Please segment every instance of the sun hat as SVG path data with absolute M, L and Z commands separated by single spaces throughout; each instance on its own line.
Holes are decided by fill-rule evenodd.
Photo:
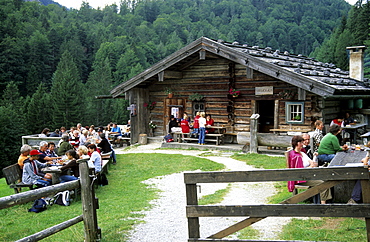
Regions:
M 30 156 L 34 156 L 42 154 L 42 153 L 35 149 L 30 151 Z

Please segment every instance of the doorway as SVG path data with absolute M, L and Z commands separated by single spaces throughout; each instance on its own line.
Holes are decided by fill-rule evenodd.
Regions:
M 257 101 L 257 108 L 256 113 L 260 114 L 260 116 L 258 124 L 258 132 L 263 133 L 270 133 L 270 129 L 273 129 L 274 125 L 274 107 L 275 105 L 274 100 L 261 100 Z

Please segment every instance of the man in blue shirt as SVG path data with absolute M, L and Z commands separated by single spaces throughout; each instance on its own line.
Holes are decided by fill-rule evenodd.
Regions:
M 118 145 L 119 147 L 120 143 L 120 139 L 122 138 L 122 135 L 120 127 L 117 126 L 117 123 L 113 123 L 113 127 L 110 132 L 109 134 L 113 136 L 114 136 L 113 143 L 119 144 Z

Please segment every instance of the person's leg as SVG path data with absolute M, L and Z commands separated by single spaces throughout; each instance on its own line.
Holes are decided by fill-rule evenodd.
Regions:
M 356 203 L 360 203 L 362 199 L 362 193 L 361 180 L 357 180 L 357 181 L 354 187 L 352 192 L 351 197 Z
M 59 177 L 60 182 L 62 183 L 71 181 L 79 179 L 77 177 L 68 175 L 63 175 Z
M 329 164 L 331 161 L 335 156 L 335 154 L 322 154 L 317 156 L 318 160 L 318 165 L 321 166 L 326 165 L 324 164 Z
M 42 179 L 38 179 L 36 185 L 39 184 L 42 186 L 48 186 L 52 183 L 50 182 Z
M 200 134 L 201 140 L 200 138 L 200 143 L 204 145 L 205 143 L 205 128 L 200 128 Z
M 331 191 L 330 189 L 326 189 L 326 190 L 320 193 L 321 203 L 325 203 L 326 201 L 332 199 Z M 303 185 L 313 187 L 321 184 L 325 181 L 319 180 L 309 180 L 311 181 L 302 182 L 304 183 L 299 183 L 299 185 Z
M 111 157 L 113 160 L 113 164 L 116 164 L 116 155 L 114 149 L 112 149 L 112 152 Z

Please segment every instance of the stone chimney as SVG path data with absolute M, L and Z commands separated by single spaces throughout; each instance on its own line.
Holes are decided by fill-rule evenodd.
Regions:
M 353 47 L 348 47 L 345 49 L 349 50 L 350 56 L 349 69 L 350 77 L 357 80 L 362 81 L 363 81 L 364 77 L 364 54 L 366 47 L 364 46 L 351 46 Z

